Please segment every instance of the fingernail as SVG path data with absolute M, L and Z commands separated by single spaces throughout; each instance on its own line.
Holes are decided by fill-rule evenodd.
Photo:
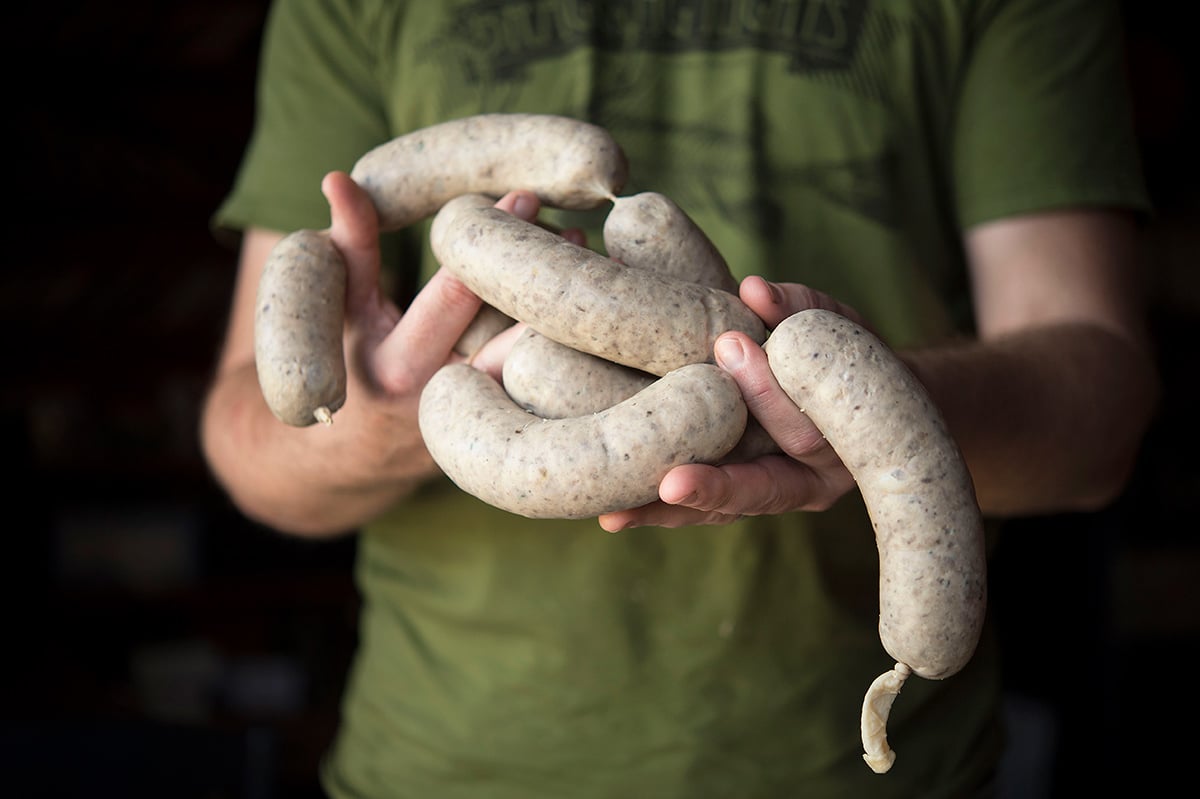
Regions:
M 525 220 L 530 220 L 534 218 L 538 211 L 538 204 L 536 198 L 529 194 L 522 193 L 514 200 L 513 214 Z
M 718 338 L 714 345 L 714 354 L 719 365 L 726 368 L 734 368 L 740 366 L 745 358 L 741 343 L 735 338 L 731 336 Z

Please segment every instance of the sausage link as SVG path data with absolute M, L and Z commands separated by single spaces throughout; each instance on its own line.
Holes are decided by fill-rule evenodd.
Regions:
M 723 331 L 740 330 L 761 343 L 767 334 L 762 323 L 737 297 L 727 292 L 641 270 L 631 270 L 584 247 L 577 246 L 537 226 L 468 198 L 456 198 L 445 205 L 434 218 L 430 241 L 436 258 L 485 301 L 563 345 L 660 376 L 686 364 L 712 361 L 712 343 Z
M 419 411 L 420 430 L 431 455 L 451 480 L 466 492 L 498 508 L 530 518 L 585 518 L 654 501 L 660 480 L 673 467 L 684 463 L 716 461 L 738 442 L 747 413 L 735 380 L 713 364 L 692 364 L 673 371 L 625 401 L 594 415 L 553 420 L 541 419 L 522 410 L 489 375 L 465 364 L 450 364 L 437 371 L 422 393 Z
M 342 342 L 346 274 L 343 260 L 325 231 L 299 230 L 284 237 L 270 252 L 258 284 L 254 328 L 255 363 L 259 384 L 268 407 L 277 418 L 292 426 L 308 426 L 315 422 L 330 423 L 332 413 L 344 404 L 347 378 Z
M 452 197 L 469 193 L 489 194 L 496 198 L 514 189 L 532 190 L 548 205 L 567 210 L 584 210 L 597 207 L 620 191 L 629 175 L 625 154 L 606 130 L 593 124 L 562 116 L 537 114 L 497 113 L 471 116 L 436 124 L 397 137 L 365 153 L 351 169 L 351 177 L 369 193 L 377 209 L 381 231 L 397 230 L 432 215 Z

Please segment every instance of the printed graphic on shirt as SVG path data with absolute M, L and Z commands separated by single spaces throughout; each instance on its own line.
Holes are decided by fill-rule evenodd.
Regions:
M 789 56 L 789 69 L 800 72 L 824 69 L 845 70 L 849 65 L 862 28 L 866 0 L 669 0 L 655 3 L 644 0 L 571 0 L 562 3 L 546 0 L 473 0 L 454 9 L 452 26 L 465 51 L 470 53 L 475 80 L 517 78 L 529 63 L 558 56 L 589 45 L 605 52 L 639 51 L 677 53 L 698 50 L 711 52 L 748 47 Z
M 884 103 L 884 66 L 868 55 L 882 50 L 896 31 L 887 14 L 874 12 L 871 0 L 467 0 L 448 9 L 444 27 L 426 52 L 447 73 L 446 82 L 472 95 L 469 105 L 499 112 L 547 102 L 553 111 L 586 117 L 619 133 L 633 157 L 635 188 L 661 190 L 669 176 L 672 198 L 686 207 L 721 215 L 753 235 L 774 241 L 784 222 L 773 188 L 802 186 L 878 224 L 892 225 L 894 214 L 884 200 L 890 158 L 886 146 L 867 154 L 811 155 L 799 141 L 791 168 L 776 148 L 769 173 L 761 168 L 766 103 L 806 105 L 820 92 L 846 93 L 869 105 Z M 659 70 L 678 62 L 710 56 L 723 58 L 712 92 L 678 101 L 668 110 L 657 93 L 672 80 Z M 756 72 L 767 69 L 776 75 L 771 96 L 748 97 Z M 669 141 L 670 157 L 637 161 L 637 152 L 662 153 Z M 675 77 L 686 90 L 696 81 Z M 547 77 L 548 64 L 557 70 Z

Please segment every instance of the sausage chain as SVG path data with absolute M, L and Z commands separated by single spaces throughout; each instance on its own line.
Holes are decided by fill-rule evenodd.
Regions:
M 492 113 L 446 123 L 404 135 L 364 155 L 350 175 L 371 195 L 386 231 L 432 216 L 431 243 L 436 258 L 486 302 L 476 325 L 485 336 L 516 319 L 530 328 L 513 349 L 538 347 L 521 368 L 555 363 L 557 374 L 505 367 L 504 386 L 466 364 L 447 365 L 432 378 L 420 399 L 419 424 L 432 457 L 456 485 L 496 507 L 534 518 L 588 517 L 653 501 L 662 478 L 675 464 L 750 457 L 775 447 L 749 417 L 735 381 L 712 363 L 712 341 L 728 330 L 741 330 L 763 346 L 772 370 L 786 394 L 820 428 L 855 480 L 874 526 L 880 562 L 880 639 L 896 663 L 868 688 L 860 721 L 866 763 L 881 774 L 894 763 L 885 728 L 893 701 L 910 674 L 941 680 L 964 668 L 979 641 L 986 605 L 986 568 L 981 518 L 968 469 L 937 408 L 915 376 L 879 338 L 842 316 L 819 309 L 801 311 L 769 332 L 736 296 L 736 285 L 712 244 L 670 200 L 652 193 L 618 198 L 629 171 L 623 153 L 603 129 L 563 117 Z M 257 368 L 265 400 L 277 417 L 289 425 L 328 424 L 345 398 L 345 365 L 341 348 L 345 268 L 326 231 L 298 231 L 284 238 L 272 253 L 260 281 L 255 326 Z M 608 258 L 492 207 L 494 199 L 514 187 L 531 188 L 549 206 L 581 210 L 613 203 L 604 231 Z M 552 409 L 528 387 L 585 380 L 561 408 Z M 598 405 L 580 405 L 589 395 L 603 396 Z M 459 351 L 473 349 L 465 333 Z

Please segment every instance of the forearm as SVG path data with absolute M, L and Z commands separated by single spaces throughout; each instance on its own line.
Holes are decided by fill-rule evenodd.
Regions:
M 903 356 L 939 404 L 971 470 L 981 508 L 987 515 L 1012 516 L 1097 509 L 1112 501 L 1123 488 L 1137 453 L 1141 437 L 1153 413 L 1158 393 L 1157 375 L 1147 352 L 1131 341 L 1096 325 L 1064 323 L 1007 335 L 988 340 L 907 353 Z
M 284 425 L 273 417 L 262 398 L 253 366 L 245 366 L 223 373 L 213 385 L 204 405 L 201 432 L 203 451 L 214 475 L 240 510 L 250 518 L 282 531 L 309 536 L 329 536 L 351 532 L 414 489 L 428 473 L 423 458 L 410 459 L 411 473 L 383 476 L 378 464 L 364 464 L 362 454 L 369 448 L 356 446 L 353 426 L 339 412 L 332 427 L 317 425 L 301 429 Z

